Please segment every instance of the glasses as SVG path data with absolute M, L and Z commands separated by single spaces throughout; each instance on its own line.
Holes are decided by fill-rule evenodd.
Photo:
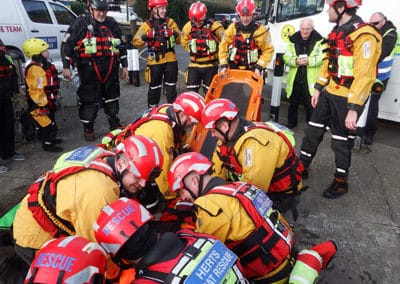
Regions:
M 381 19 L 381 20 L 373 22 L 370 22 L 370 24 L 375 26 L 379 24 L 383 19 Z

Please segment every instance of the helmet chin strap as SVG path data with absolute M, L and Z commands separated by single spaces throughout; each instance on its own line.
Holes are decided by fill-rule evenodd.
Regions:
M 227 119 L 228 125 L 228 130 L 224 133 L 218 128 L 216 126 L 215 130 L 221 134 L 224 138 L 226 142 L 227 142 L 231 141 L 228 139 L 228 135 L 230 131 L 232 121 L 228 121 Z
M 337 7 L 335 6 L 334 5 L 334 9 L 338 16 L 338 20 L 337 18 L 336 23 L 338 25 L 340 20 L 341 20 L 344 13 L 345 13 L 346 9 L 344 9 L 342 13 L 339 12 Z

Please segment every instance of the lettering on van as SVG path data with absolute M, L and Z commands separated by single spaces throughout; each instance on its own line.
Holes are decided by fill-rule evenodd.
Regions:
M 14 33 L 22 32 L 23 30 L 23 29 L 22 25 L 0 25 L 0 32 L 8 33 L 12 33 L 16 32 Z
M 49 49 L 57 49 L 57 37 L 37 37 L 43 40 L 48 43 L 49 47 Z

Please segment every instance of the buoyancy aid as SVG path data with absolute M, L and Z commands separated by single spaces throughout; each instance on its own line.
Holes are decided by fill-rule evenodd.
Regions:
M 28 202 L 28 207 L 32 213 L 34 218 L 42 228 L 56 238 L 64 236 L 74 235 L 75 231 L 73 225 L 68 221 L 59 217 L 56 213 L 56 207 L 57 185 L 58 181 L 65 177 L 78 172 L 89 169 L 96 170 L 102 172 L 117 182 L 113 169 L 108 163 L 104 161 L 104 158 L 116 155 L 97 146 L 84 146 L 62 155 L 57 161 L 53 169 L 45 173 L 30 186 L 28 190 L 29 195 Z
M 191 24 L 191 30 L 189 36 L 189 52 L 194 61 L 198 58 L 202 58 L 207 57 L 210 59 L 217 53 L 218 49 L 218 39 L 214 31 L 210 30 L 213 23 L 214 22 L 210 19 L 205 22 L 205 24 L 201 27 L 197 27 Z
M 135 283 L 140 283 L 141 278 L 160 283 L 247 283 L 240 270 L 240 266 L 237 263 L 237 256 L 231 251 L 221 242 L 212 238 L 207 235 L 196 233 L 190 230 L 184 229 L 179 231 L 175 234 L 170 232 L 164 234 L 158 243 L 141 260 L 137 265 L 136 270 L 136 278 Z
M 282 263 L 291 258 L 291 252 L 294 240 L 294 235 L 290 226 L 280 213 L 272 208 L 273 203 L 264 191 L 256 187 L 252 184 L 243 182 L 233 182 L 211 188 L 206 194 L 221 194 L 237 198 L 247 213 L 249 217 L 253 220 L 256 230 L 253 232 L 244 240 L 226 243 L 227 247 L 237 254 L 244 269 L 245 275 L 248 278 L 260 277 L 268 274 L 279 268 L 286 268 L 281 266 Z M 289 276 L 285 274 L 283 278 Z
M 327 51 L 329 55 L 328 73 L 337 84 L 349 88 L 354 80 L 354 61 L 352 48 L 353 46 L 353 42 L 350 37 L 349 34 L 363 26 L 368 25 L 362 21 L 362 19 L 357 16 L 353 16 L 351 20 L 347 23 L 341 26 L 336 26 L 331 32 L 328 36 L 327 42 L 329 47 Z
M 157 59 L 161 54 L 164 58 L 165 53 L 170 51 L 174 51 L 175 41 L 174 32 L 168 25 L 169 19 L 168 16 L 165 20 L 157 19 L 150 19 L 146 20 L 147 25 L 150 27 L 151 31 L 146 35 L 147 37 L 146 41 L 149 54 L 153 53 L 156 58 Z
M 272 128 L 264 123 L 254 123 L 244 126 L 244 132 L 247 132 L 253 129 L 259 129 L 259 128 L 276 133 L 282 138 L 289 149 L 289 153 L 282 167 L 276 168 L 268 189 L 268 193 L 277 193 L 298 194 L 298 187 L 302 179 L 302 174 L 304 167 L 300 160 L 298 158 L 296 152 L 291 143 L 285 134 Z M 243 172 L 242 166 L 237 159 L 237 155 L 235 151 L 234 146 L 237 140 L 232 143 L 221 145 L 219 150 L 217 153 L 224 165 L 230 172 L 230 176 L 239 181 L 239 177 Z
M 253 65 L 257 63 L 259 57 L 260 51 L 258 46 L 254 38 L 254 32 L 259 28 L 259 23 L 253 22 L 250 31 L 250 35 L 246 38 L 243 37 L 242 32 L 241 23 L 235 23 L 236 33 L 231 44 L 229 48 L 229 62 L 235 66 L 245 66 L 249 68 Z
M 41 67 L 45 71 L 47 84 L 48 85 L 44 86 L 44 91 L 46 95 L 48 103 L 48 107 L 52 110 L 55 105 L 56 101 L 58 98 L 58 93 L 60 89 L 60 82 L 57 69 L 54 64 L 44 64 L 34 61 L 33 61 L 26 67 L 25 72 L 25 76 L 27 76 L 28 70 L 31 66 L 35 65 Z M 36 105 L 32 99 L 28 96 L 27 95 L 27 99 L 29 103 L 29 104 L 36 107 Z
M 92 60 L 96 74 L 98 78 L 101 83 L 105 83 L 108 79 L 111 73 L 114 63 L 116 59 L 120 55 L 119 46 L 121 44 L 121 40 L 118 38 L 114 38 L 111 29 L 105 25 L 99 25 L 99 32 L 95 33 L 94 26 L 90 23 L 88 23 L 85 37 L 77 42 L 75 49 L 78 55 L 82 59 L 88 59 Z M 101 76 L 96 60 L 93 59 L 102 57 L 110 57 L 111 61 L 109 65 L 108 69 L 104 77 Z
M 102 139 L 102 145 L 98 145 L 110 150 L 116 147 L 120 143 L 135 133 L 136 129 L 148 121 L 153 120 L 159 120 L 165 122 L 171 126 L 174 130 L 174 142 L 177 148 L 182 140 L 184 135 L 183 131 L 178 130 L 179 127 L 173 118 L 172 109 L 172 104 L 161 104 L 163 105 L 153 107 L 147 110 L 135 119 L 126 127 L 122 130 L 113 131 L 106 135 L 106 137 Z

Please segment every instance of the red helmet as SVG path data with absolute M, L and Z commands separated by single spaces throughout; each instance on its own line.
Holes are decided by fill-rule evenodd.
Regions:
M 362 5 L 362 0 L 327 0 L 327 3 L 332 7 L 334 6 L 336 2 L 345 2 L 346 6 L 346 8 L 354 8 L 358 7 Z
M 202 175 L 206 173 L 212 167 L 212 163 L 207 159 L 207 157 L 200 153 L 196 152 L 188 152 L 177 157 L 172 164 L 169 170 L 168 175 L 168 180 L 170 189 L 175 192 L 185 187 L 184 186 L 183 180 L 190 172 L 195 172 Z
M 148 137 L 141 135 L 132 135 L 119 144 L 117 146 L 115 151 L 118 155 L 118 153 L 124 153 L 127 158 L 129 162 L 129 170 L 136 175 L 136 176 L 145 180 L 152 180 L 156 178 L 160 175 L 162 169 L 163 161 L 163 156 L 160 148 L 157 143 Z
M 97 242 L 109 253 L 114 256 L 118 253 L 120 249 L 128 240 L 132 236 L 146 223 L 152 220 L 153 216 L 149 213 L 147 209 L 136 200 L 125 198 L 121 198 L 103 208 L 94 225 L 94 232 Z
M 241 0 L 236 6 L 236 12 L 241 16 L 248 16 L 253 15 L 256 9 L 256 2 L 255 4 L 254 0 Z
M 193 22 L 199 22 L 204 19 L 207 13 L 207 8 L 205 4 L 199 1 L 196 2 L 192 4 L 191 5 L 189 9 L 189 20 Z
M 150 10 L 155 7 L 166 6 L 168 6 L 168 0 L 149 0 L 148 3 L 148 10 Z
M 188 91 L 179 95 L 175 100 L 173 104 L 173 108 L 175 112 L 182 111 L 189 117 L 189 121 L 194 123 L 198 123 L 201 121 L 201 117 L 203 110 L 205 107 L 205 102 L 203 97 L 197 93 L 192 91 Z
M 80 236 L 70 236 L 52 240 L 46 243 L 38 252 L 30 267 L 24 283 L 92 283 L 96 279 L 103 279 L 103 284 L 105 279 L 106 265 L 106 254 L 99 244 L 92 242 Z
M 239 110 L 235 104 L 231 101 L 227 99 L 215 99 L 208 103 L 204 109 L 202 115 L 201 122 L 203 126 L 207 129 L 211 129 L 216 127 L 216 123 L 220 118 L 225 118 L 231 121 L 239 114 Z

